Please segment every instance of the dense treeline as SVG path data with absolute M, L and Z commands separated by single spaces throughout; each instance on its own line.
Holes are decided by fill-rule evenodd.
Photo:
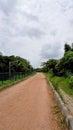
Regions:
M 50 72 L 48 71 L 53 72 L 54 75 L 63 76 L 68 76 L 73 74 L 73 43 L 72 45 L 72 46 L 71 46 L 67 44 L 65 44 L 64 47 L 64 56 L 60 59 L 59 60 L 55 59 L 50 59 L 46 62 L 43 63 L 43 66 L 42 71 L 46 72 Z
M 9 71 L 10 68 L 10 71 L 14 73 L 15 72 L 20 72 L 27 73 L 33 71 L 33 67 L 30 65 L 29 61 L 25 60 L 27 59 L 20 58 L 22 57 L 11 55 L 13 56 L 3 56 L 0 52 L 0 73 L 10 72 Z

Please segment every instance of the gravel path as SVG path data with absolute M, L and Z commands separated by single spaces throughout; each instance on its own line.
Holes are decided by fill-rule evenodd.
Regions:
M 51 89 L 48 85 L 46 81 L 45 76 L 41 73 L 39 73 L 26 80 L 7 89 L 1 92 L 0 93 L 0 130 L 59 130 L 61 129 L 57 128 L 57 124 L 55 120 L 55 116 L 53 114 L 52 110 L 55 103 Z

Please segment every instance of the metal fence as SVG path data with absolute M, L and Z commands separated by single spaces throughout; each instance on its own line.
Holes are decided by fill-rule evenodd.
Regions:
M 25 77 L 35 72 L 25 72 L 27 73 L 19 72 L 15 72 L 10 74 L 9 72 L 4 72 L 6 73 L 0 73 L 0 81 L 2 81 L 14 78 L 16 79 L 17 78 Z
M 8 72 L 4 72 L 6 73 L 0 73 L 0 89 L 1 87 L 1 86 L 5 86 L 7 84 L 9 83 L 7 82 L 12 83 L 16 81 L 21 80 L 30 75 L 36 73 L 34 72 L 26 72 L 28 73 L 19 72 L 11 73 L 11 74 Z

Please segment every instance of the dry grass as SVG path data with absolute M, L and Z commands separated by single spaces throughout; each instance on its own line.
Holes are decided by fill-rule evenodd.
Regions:
M 56 104 L 53 108 L 53 114 L 56 115 L 56 119 L 55 119 L 57 123 L 59 129 L 60 128 L 63 130 L 68 130 L 67 127 L 65 119 L 60 110 L 58 106 Z

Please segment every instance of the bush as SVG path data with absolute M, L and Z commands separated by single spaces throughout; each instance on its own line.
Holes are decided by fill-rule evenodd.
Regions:
M 69 82 L 71 90 L 72 88 L 73 90 L 73 76 L 71 76 Z

